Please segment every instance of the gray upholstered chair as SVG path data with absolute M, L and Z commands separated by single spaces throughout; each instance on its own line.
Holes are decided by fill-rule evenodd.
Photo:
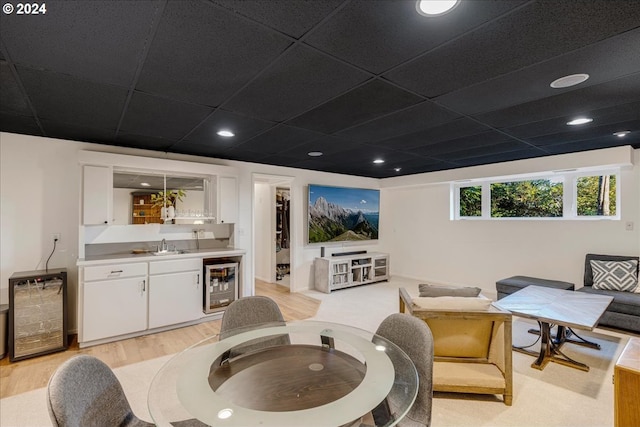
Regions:
M 119 381 L 113 372 L 104 362 L 90 355 L 78 355 L 61 364 L 51 377 L 47 387 L 46 398 L 51 421 L 54 427 L 86 427 L 90 426 L 151 427 L 155 425 L 144 421 L 136 417 L 130 406 Z M 206 424 L 194 419 L 172 422 L 174 427 L 206 427 Z
M 224 339 L 246 330 L 249 328 L 267 324 L 274 325 L 286 325 L 283 316 L 277 304 L 270 298 L 263 296 L 247 296 L 234 301 L 225 309 L 221 324 L 220 335 L 220 339 Z M 270 338 L 260 339 L 248 344 L 237 347 L 231 352 L 228 357 L 234 357 L 247 352 L 270 346 L 290 344 L 290 340 L 288 335 L 283 335 Z
M 408 314 L 396 313 L 385 318 L 377 329 L 376 334 L 385 338 L 397 345 L 407 354 L 414 363 L 419 375 L 419 388 L 415 402 L 405 417 L 400 420 L 398 426 L 405 427 L 421 427 L 430 426 L 431 420 L 433 389 L 432 391 L 433 361 L 433 340 L 431 332 L 425 322 Z M 392 402 L 388 402 L 391 407 L 393 412 Z
M 51 420 L 54 426 L 69 427 L 100 426 L 135 426 L 145 427 L 154 425 L 139 419 L 134 415 L 125 395 L 120 383 L 110 368 L 103 362 L 93 356 L 85 355 L 79 355 L 68 360 L 62 364 L 50 378 L 47 388 L 47 403 Z

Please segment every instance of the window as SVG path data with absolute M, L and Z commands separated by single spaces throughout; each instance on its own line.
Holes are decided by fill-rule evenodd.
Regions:
M 599 176 L 585 176 L 577 178 L 577 216 L 616 216 L 616 175 L 601 175 Z
M 524 218 L 557 219 L 619 219 L 619 169 L 588 172 L 568 171 L 564 173 L 535 174 L 476 180 L 469 182 L 452 184 L 452 199 L 453 203 L 452 219 L 511 219 Z
M 550 179 L 536 179 L 528 180 L 494 183 L 490 183 L 491 195 L 491 217 L 513 217 L 517 218 L 526 217 L 563 217 L 563 182 Z

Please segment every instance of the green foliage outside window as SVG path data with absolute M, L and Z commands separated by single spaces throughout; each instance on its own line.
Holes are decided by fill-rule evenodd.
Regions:
M 559 182 L 554 182 L 548 179 L 540 179 L 536 180 L 519 181 L 491 184 L 491 217 L 563 217 L 563 183 Z
M 482 216 L 481 207 L 481 186 L 475 186 L 473 187 L 464 187 L 460 188 L 460 211 L 459 215 L 462 217 Z
M 577 214 L 580 216 L 616 216 L 616 175 L 605 175 L 603 176 L 591 176 L 578 178 L 577 183 Z

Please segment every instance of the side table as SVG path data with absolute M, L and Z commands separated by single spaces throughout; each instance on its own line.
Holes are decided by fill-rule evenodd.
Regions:
M 619 357 L 614 368 L 614 427 L 629 427 L 640 426 L 640 400 L 638 400 L 638 390 L 640 390 L 640 338 L 631 337 Z

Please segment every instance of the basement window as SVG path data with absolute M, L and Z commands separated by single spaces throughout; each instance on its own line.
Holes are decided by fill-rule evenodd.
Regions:
M 527 219 L 620 219 L 619 182 L 619 169 L 609 169 L 584 172 L 571 171 L 556 173 L 534 174 L 472 180 L 464 182 L 452 183 L 451 187 L 453 204 L 451 219 L 457 220 L 466 219 L 487 219 L 492 220 Z

